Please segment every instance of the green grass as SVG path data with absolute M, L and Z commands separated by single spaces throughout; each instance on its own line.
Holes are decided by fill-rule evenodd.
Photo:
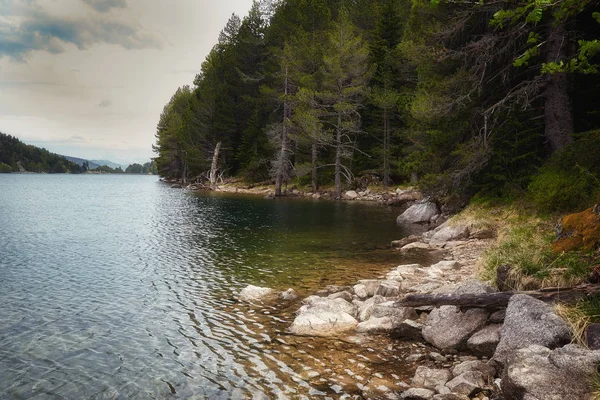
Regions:
M 600 323 L 600 296 L 592 296 L 592 297 L 582 300 L 573 305 L 559 304 L 555 306 L 557 313 L 567 321 L 571 326 L 573 331 L 574 341 L 581 345 L 585 346 L 585 332 L 588 326 L 593 323 Z M 600 386 L 598 386 L 599 392 L 600 395 Z

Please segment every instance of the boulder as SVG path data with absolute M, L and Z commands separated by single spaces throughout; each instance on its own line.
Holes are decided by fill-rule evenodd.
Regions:
M 402 393 L 400 397 L 401 400 L 429 400 L 433 399 L 435 392 L 431 390 L 422 388 L 410 388 Z
M 399 250 L 402 254 L 409 255 L 417 255 L 429 252 L 432 248 L 429 244 L 421 242 L 414 242 L 404 246 Z
M 344 291 L 340 292 L 334 293 L 328 296 L 327 297 L 327 298 L 332 299 L 340 298 L 347 301 L 348 302 L 352 302 L 353 298 L 352 293 L 349 291 Z
M 559 349 L 554 350 L 538 345 L 531 345 L 516 351 L 508 356 L 501 385 L 505 400 L 535 399 L 546 400 L 574 400 L 589 399 L 592 391 L 591 382 L 597 374 L 597 368 L 600 361 L 600 351 L 591 351 L 576 345 L 571 344 Z
M 450 393 L 446 394 L 438 394 L 433 396 L 432 400 L 469 400 L 469 397 L 464 395 L 453 393 Z
M 358 197 L 358 193 L 357 192 L 353 190 L 348 190 L 350 191 L 345 192 L 344 196 L 343 194 L 344 199 L 353 200 L 357 198 Z
M 400 265 L 394 269 L 389 272 L 385 277 L 389 280 L 399 280 L 401 281 L 405 279 L 409 276 L 414 275 L 418 273 L 424 273 L 422 268 L 420 264 L 406 264 L 404 265 Z
M 380 282 L 380 280 L 374 279 L 363 279 L 365 280 L 360 280 L 359 279 L 358 284 L 363 284 L 367 293 L 367 297 L 371 297 L 374 296 L 379 286 Z
M 454 377 L 460 376 L 466 372 L 476 371 L 481 373 L 484 380 L 491 381 L 495 377 L 496 371 L 495 367 L 491 363 L 479 360 L 468 360 L 470 361 L 465 361 L 457 365 L 452 369 L 452 373 Z
M 452 379 L 452 374 L 449 370 L 443 369 L 434 369 L 423 366 L 419 366 L 416 371 L 411 383 L 412 386 L 416 386 L 430 389 L 434 390 L 438 386 L 443 386 Z
M 423 339 L 421 332 L 423 328 L 422 324 L 416 321 L 410 319 L 406 319 L 399 324 L 391 333 L 391 337 L 397 339 L 401 338 L 419 341 Z
M 475 371 L 468 371 L 454 378 L 445 385 L 454 393 L 465 395 L 469 397 L 477 393 L 482 390 L 485 386 L 485 381 L 481 372 Z
M 470 309 L 464 312 L 454 306 L 442 306 L 433 310 L 428 316 L 425 322 L 422 332 L 423 337 L 427 342 L 440 349 L 456 349 L 464 347 L 469 337 L 476 331 L 485 325 L 488 315 L 486 311 L 481 309 Z
M 449 260 L 451 261 L 441 261 L 435 264 L 431 265 L 431 268 L 438 269 L 443 271 L 456 270 L 460 270 L 462 266 L 460 262 L 453 260 Z
M 380 333 L 387 333 L 391 332 L 394 328 L 394 320 L 389 317 L 372 317 L 366 321 L 360 322 L 357 327 L 357 333 L 367 333 L 371 334 Z
M 375 294 L 384 297 L 396 297 L 400 295 L 401 291 L 401 284 L 399 281 L 391 280 L 386 280 L 380 282 L 379 286 Z
M 430 240 L 433 242 L 441 242 L 454 241 L 468 238 L 470 233 L 468 226 L 464 225 L 455 225 L 451 226 L 446 223 L 436 229 L 436 231 Z
M 400 307 L 395 305 L 394 301 L 375 304 L 372 310 L 371 315 L 376 318 L 387 317 L 391 318 L 399 324 L 405 320 L 409 319 L 414 320 L 418 319 L 418 316 L 414 308 L 408 307 Z
M 249 285 L 241 290 L 238 296 L 239 299 L 245 301 L 253 301 L 262 300 L 266 298 L 275 294 L 275 290 L 270 288 L 254 286 L 255 285 Z
M 391 242 L 391 247 L 394 248 L 400 248 L 408 244 L 419 241 L 422 239 L 422 235 L 410 235 L 410 236 L 397 240 Z
M 334 336 L 348 331 L 352 331 L 358 326 L 358 321 L 349 314 L 344 312 L 319 309 L 315 307 L 308 310 L 302 313 L 296 317 L 289 329 L 292 334 L 297 335 L 322 336 Z
M 292 301 L 297 299 L 298 297 L 298 295 L 294 289 L 290 288 L 280 294 L 280 298 L 287 301 Z
M 383 296 L 376 295 L 366 300 L 359 308 L 358 311 L 358 316 L 360 321 L 366 321 L 371 317 L 372 311 L 375 305 L 387 301 Z
M 551 349 L 559 347 L 571 341 L 571 331 L 567 323 L 554 312 L 552 306 L 525 294 L 518 294 L 511 297 L 506 312 L 505 320 L 500 332 L 501 338 L 493 357 L 497 362 L 504 363 L 510 354 L 515 351 L 533 344 L 547 347 Z
M 435 216 L 439 214 L 439 210 L 437 206 L 434 202 L 426 201 L 420 201 L 407 209 L 404 213 L 397 217 L 397 225 L 407 224 L 422 223 L 427 223 Z
M 339 312 L 346 313 L 356 318 L 358 310 L 356 306 L 341 298 L 329 299 L 331 298 L 322 298 L 314 296 L 310 296 L 303 301 L 310 301 L 298 310 L 299 314 L 310 311 L 315 312 L 327 311 L 334 312 Z
M 471 336 L 467 342 L 467 347 L 476 355 L 480 357 L 492 357 L 500 340 L 500 332 L 502 325 L 498 324 L 491 325 L 488 325 Z
M 317 297 L 318 296 L 327 296 L 336 293 L 344 291 L 349 291 L 353 289 L 349 286 L 328 285 L 326 287 L 316 292 Z
M 489 320 L 490 323 L 495 324 L 500 324 L 504 322 L 505 317 L 506 313 L 506 309 L 502 309 L 497 311 L 496 311 L 491 314 Z
M 592 323 L 587 327 L 585 335 L 586 344 L 588 348 L 592 350 L 596 350 L 600 349 L 600 324 L 596 323 Z
M 366 286 L 363 284 L 357 284 L 353 286 L 353 290 L 356 295 L 359 299 L 364 300 L 368 298 L 369 296 Z

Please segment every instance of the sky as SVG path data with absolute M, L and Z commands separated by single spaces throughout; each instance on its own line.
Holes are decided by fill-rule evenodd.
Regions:
M 246 15 L 253 0 L 0 0 L 0 131 L 17 137 L 26 143 L 41 146 L 55 153 L 89 159 L 104 159 L 119 163 L 145 162 L 155 155 L 151 149 L 158 120 L 164 106 L 178 87 L 192 82 L 208 52 L 216 44 L 219 33 L 233 12 L 241 16 Z

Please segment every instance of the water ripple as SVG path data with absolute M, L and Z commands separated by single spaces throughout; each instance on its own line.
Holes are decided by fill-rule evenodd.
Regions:
M 249 283 L 284 289 L 291 285 L 304 294 L 326 284 L 351 282 L 362 277 L 373 276 L 398 262 L 386 248 L 390 239 L 402 236 L 393 225 L 394 212 L 384 208 L 310 201 L 279 201 L 227 196 L 201 196 L 163 186 L 155 177 L 42 175 L 0 176 L 0 376 L 0 399 L 160 399 L 168 397 L 204 399 L 335 398 L 344 393 L 358 393 L 358 384 L 374 373 L 390 374 L 389 362 L 400 361 L 408 346 L 380 338 L 369 340 L 370 351 L 351 341 L 291 337 L 285 333 L 297 305 L 283 304 L 253 306 L 236 302 L 233 295 Z M 349 363 L 355 366 L 335 367 Z

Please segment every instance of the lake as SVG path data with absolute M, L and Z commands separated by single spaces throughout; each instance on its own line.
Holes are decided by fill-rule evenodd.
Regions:
M 264 199 L 260 197 L 214 193 L 202 194 L 168 187 L 153 176 L 105 175 L 28 175 L 0 174 L 0 399 L 49 399 L 250 398 L 337 398 L 346 393 L 354 395 L 373 373 L 396 380 L 402 378 L 401 357 L 411 351 L 408 344 L 387 339 L 356 336 L 343 340 L 293 337 L 285 333 L 299 304 L 249 305 L 235 301 L 235 293 L 248 284 L 284 289 L 291 287 L 304 296 L 329 284 L 354 284 L 357 279 L 377 277 L 402 261 L 389 247 L 389 242 L 405 235 L 395 224 L 397 210 L 379 205 L 299 199 Z

